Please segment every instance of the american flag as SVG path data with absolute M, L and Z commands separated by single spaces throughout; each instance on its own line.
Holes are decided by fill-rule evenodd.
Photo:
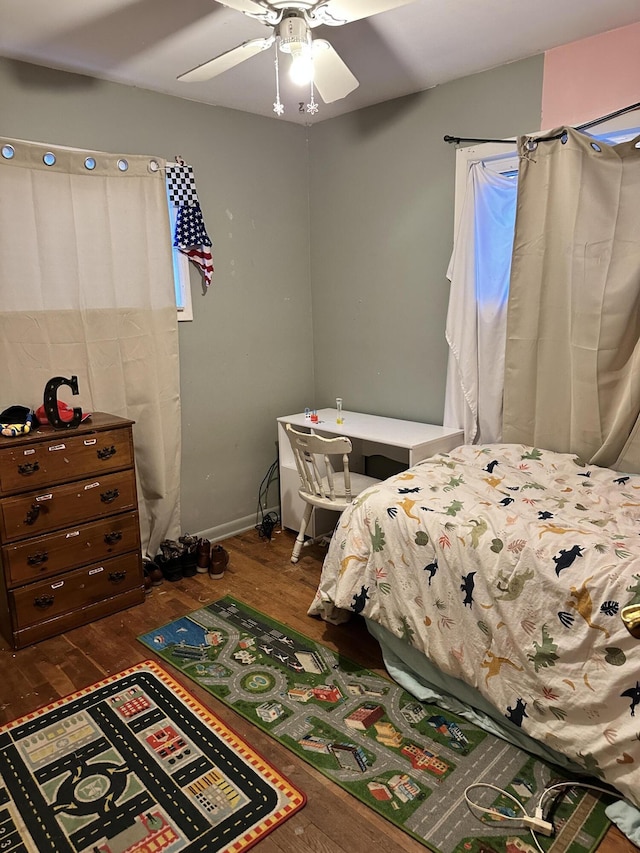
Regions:
M 189 258 L 202 272 L 205 288 L 210 286 L 214 270 L 211 248 L 212 242 L 208 235 L 205 227 L 201 210 L 198 203 L 193 203 L 189 206 L 178 206 L 174 242 L 174 246 Z

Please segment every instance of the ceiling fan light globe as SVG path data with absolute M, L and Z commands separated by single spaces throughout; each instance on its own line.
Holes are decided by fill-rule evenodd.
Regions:
M 308 51 L 304 51 L 293 56 L 289 72 L 289 77 L 294 84 L 300 86 L 307 85 L 313 80 L 314 72 L 313 59 Z

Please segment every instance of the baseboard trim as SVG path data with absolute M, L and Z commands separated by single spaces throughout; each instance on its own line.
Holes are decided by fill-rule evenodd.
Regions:
M 199 537 L 208 539 L 213 542 L 219 541 L 245 532 L 256 527 L 256 514 L 244 517 L 205 530 L 196 534 Z M 277 505 L 265 510 L 265 515 L 269 513 L 273 513 L 279 517 L 279 513 L 280 507 Z

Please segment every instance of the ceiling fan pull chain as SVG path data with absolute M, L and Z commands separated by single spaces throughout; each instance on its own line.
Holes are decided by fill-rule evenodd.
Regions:
M 273 111 L 280 117 L 284 112 L 284 106 L 280 99 L 279 74 L 278 49 L 278 38 L 275 41 L 275 58 L 274 62 L 276 85 L 276 100 L 273 105 Z
M 315 115 L 318 111 L 318 105 L 315 101 L 314 95 L 314 91 L 313 78 L 310 82 L 310 101 L 307 105 L 306 109 L 308 114 Z

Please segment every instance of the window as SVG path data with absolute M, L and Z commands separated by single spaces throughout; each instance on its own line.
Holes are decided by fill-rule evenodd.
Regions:
M 444 426 L 465 428 L 465 441 L 489 443 L 501 440 L 503 359 L 514 225 L 519 161 L 515 143 L 486 143 L 456 150 L 454 247 L 448 271 L 451 286 L 446 336 L 450 348 L 445 401 Z M 614 121 L 600 125 L 593 139 L 616 144 L 635 138 L 639 129 L 628 129 L 629 118 L 620 116 Z
M 189 261 L 186 255 L 173 245 L 178 208 L 171 203 L 167 194 L 170 225 L 170 236 L 172 248 L 173 266 L 173 273 L 176 303 L 178 315 L 178 321 L 193 321 L 193 313 L 191 293 Z
M 512 145 L 499 143 L 484 143 L 456 150 L 454 234 L 457 234 L 466 187 L 467 173 L 472 162 L 482 162 L 493 170 L 507 177 L 517 178 L 518 164 L 515 137 Z M 617 144 L 631 139 L 640 134 L 640 127 L 629 127 L 629 116 L 624 114 L 599 126 L 598 132 L 585 131 L 596 139 L 604 140 L 611 144 Z M 543 135 L 543 131 L 536 131 L 534 135 Z

